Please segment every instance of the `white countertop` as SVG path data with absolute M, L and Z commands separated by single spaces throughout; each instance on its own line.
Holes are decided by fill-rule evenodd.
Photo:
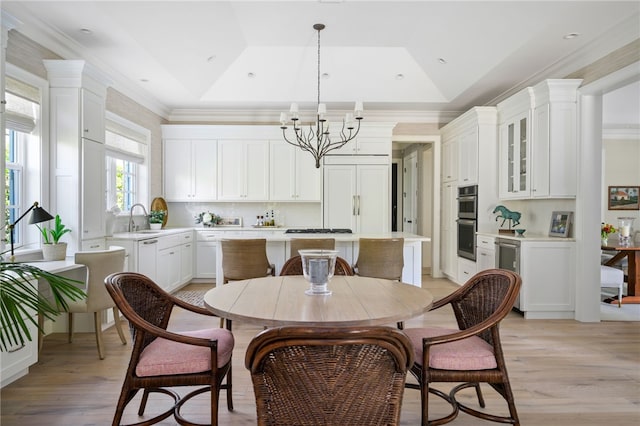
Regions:
M 524 237 L 510 234 L 503 234 L 487 232 L 477 232 L 476 235 L 481 236 L 485 236 L 494 238 L 509 239 L 519 241 L 526 241 L 549 242 L 571 242 L 575 241 L 575 238 L 549 237 L 551 236 L 540 234 L 531 234 L 525 233 Z
M 337 241 L 356 241 L 361 238 L 403 238 L 408 242 L 422 241 L 425 242 L 431 241 L 431 238 L 409 233 L 399 232 L 380 233 L 370 234 L 361 234 L 353 233 L 349 234 L 339 233 L 285 233 L 286 227 L 279 228 L 269 227 L 262 228 L 250 227 L 214 227 L 210 228 L 198 227 L 193 228 L 167 228 L 157 231 L 147 230 L 128 233 L 118 233 L 108 238 L 112 240 L 116 239 L 138 241 L 156 238 L 177 233 L 194 230 L 200 233 L 213 234 L 220 237 L 212 240 L 227 238 L 265 238 L 270 241 L 289 241 L 295 238 L 333 238 Z M 213 238 L 206 238 L 210 241 Z

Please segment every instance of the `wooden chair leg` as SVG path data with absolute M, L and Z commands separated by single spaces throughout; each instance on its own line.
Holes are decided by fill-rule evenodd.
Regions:
M 101 318 L 100 311 L 94 313 L 94 320 L 96 340 L 100 360 L 104 359 L 104 352 L 102 338 L 101 322 Z
M 69 312 L 68 315 L 68 342 L 71 343 L 72 343 L 73 339 L 73 313 Z
M 112 309 L 114 317 L 115 325 L 116 329 L 121 340 L 124 346 L 127 343 L 126 338 L 124 332 L 122 328 L 122 321 L 120 320 L 120 316 L 119 311 L 115 305 Z

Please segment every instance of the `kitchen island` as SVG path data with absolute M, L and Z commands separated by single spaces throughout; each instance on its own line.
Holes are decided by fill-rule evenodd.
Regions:
M 265 238 L 267 242 L 267 254 L 270 262 L 276 265 L 276 274 L 278 274 L 284 263 L 290 256 L 290 240 L 296 238 L 334 238 L 339 255 L 352 264 L 357 260 L 358 250 L 358 242 L 360 238 L 404 238 L 404 264 L 402 281 L 417 286 L 421 286 L 422 268 L 422 242 L 429 242 L 431 238 L 409 233 L 397 232 L 370 234 L 342 233 L 298 233 L 292 234 L 286 233 L 286 228 L 264 227 L 198 227 L 194 228 L 170 228 L 154 232 L 147 230 L 140 232 L 116 234 L 108 239 L 109 243 L 127 246 L 124 241 L 134 242 L 138 243 L 177 234 L 183 234 L 188 231 L 195 232 L 196 239 L 195 250 L 192 263 L 194 270 L 193 278 L 209 280 L 222 276 L 222 255 L 219 241 L 228 238 Z M 129 262 L 133 270 L 137 270 L 135 263 Z

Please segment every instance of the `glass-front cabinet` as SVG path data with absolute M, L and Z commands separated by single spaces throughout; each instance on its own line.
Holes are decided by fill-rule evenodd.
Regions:
M 500 150 L 501 162 L 499 194 L 501 199 L 525 198 L 530 196 L 530 191 L 530 139 L 529 112 L 527 111 L 500 125 Z

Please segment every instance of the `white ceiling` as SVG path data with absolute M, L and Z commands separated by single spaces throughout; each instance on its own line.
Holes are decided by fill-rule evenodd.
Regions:
M 321 34 L 321 69 L 330 76 L 321 80 L 321 97 L 330 109 L 349 109 L 357 99 L 363 101 L 367 111 L 403 111 L 431 117 L 462 112 L 475 105 L 493 104 L 520 88 L 544 78 L 561 78 L 640 37 L 640 2 L 636 1 L 467 1 L 371 1 L 349 0 L 249 1 L 70 1 L 2 1 L 2 10 L 22 22 L 17 30 L 67 59 L 84 58 L 113 77 L 114 87 L 167 118 L 192 114 L 196 111 L 270 111 L 287 109 L 290 102 L 298 102 L 302 108 L 312 108 L 317 98 L 317 41 L 313 23 L 324 23 L 326 28 Z M 577 38 L 563 39 L 567 33 L 579 33 Z M 270 112 L 265 115 L 276 121 Z

